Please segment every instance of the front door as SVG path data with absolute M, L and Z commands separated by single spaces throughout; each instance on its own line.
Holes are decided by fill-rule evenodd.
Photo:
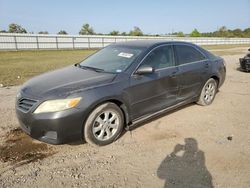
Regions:
M 130 81 L 130 86 L 127 91 L 129 96 L 131 107 L 131 115 L 133 120 L 140 117 L 157 111 L 172 105 L 176 103 L 176 100 L 178 92 L 178 67 L 175 66 L 175 62 L 173 52 L 173 47 L 170 45 L 163 45 L 152 50 L 144 60 L 139 67 L 153 67 L 155 71 L 153 73 L 149 73 L 140 75 L 136 74 L 136 72 L 131 76 Z

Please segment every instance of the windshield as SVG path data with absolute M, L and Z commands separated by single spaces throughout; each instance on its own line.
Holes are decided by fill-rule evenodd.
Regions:
M 89 68 L 93 68 L 105 71 L 106 72 L 117 73 L 125 71 L 128 66 L 137 58 L 142 51 L 142 49 L 140 48 L 128 47 L 110 46 L 101 50 L 84 60 L 80 63 L 80 66 Z

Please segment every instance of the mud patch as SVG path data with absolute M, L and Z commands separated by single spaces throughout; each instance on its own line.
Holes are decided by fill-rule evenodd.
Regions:
M 4 162 L 9 162 L 12 164 L 17 164 L 17 163 L 21 165 L 37 161 L 37 160 L 41 160 L 56 153 L 49 145 L 35 141 L 27 135 L 20 129 L 16 129 L 12 130 L 6 134 L 4 143 L 0 146 L 0 161 L 6 163 Z

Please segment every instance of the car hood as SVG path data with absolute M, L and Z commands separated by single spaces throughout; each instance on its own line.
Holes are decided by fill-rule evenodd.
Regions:
M 25 83 L 21 89 L 21 93 L 28 96 L 39 99 L 46 97 L 64 97 L 73 93 L 91 88 L 97 87 L 111 82 L 115 78 L 115 74 L 96 72 L 92 70 L 87 70 L 79 68 L 80 67 L 71 66 L 67 67 L 61 69 L 49 72 L 33 78 Z

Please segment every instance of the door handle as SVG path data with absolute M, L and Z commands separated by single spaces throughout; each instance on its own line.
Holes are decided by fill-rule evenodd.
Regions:
M 205 63 L 205 68 L 209 68 L 209 64 L 207 63 Z

